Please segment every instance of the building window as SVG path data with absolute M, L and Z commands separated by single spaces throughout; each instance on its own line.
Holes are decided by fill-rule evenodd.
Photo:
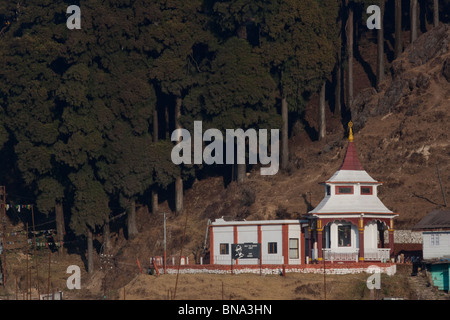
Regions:
M 371 186 L 361 186 L 360 193 L 362 195 L 372 195 L 373 193 L 373 187 Z
M 327 195 L 331 195 L 331 186 L 327 185 L 326 188 L 326 193 Z
M 289 241 L 289 258 L 292 259 L 298 259 L 299 255 L 299 239 L 297 238 L 290 238 Z
M 341 247 L 350 247 L 351 245 L 351 225 L 339 225 L 338 228 L 338 246 Z
M 228 255 L 229 253 L 229 244 L 227 243 L 221 243 L 220 246 L 220 254 L 223 255 Z
M 353 194 L 353 186 L 337 186 L 336 189 L 336 194 Z
M 439 246 L 440 242 L 440 234 L 431 234 L 431 246 Z
M 277 252 L 277 243 L 275 242 L 269 242 L 268 245 L 268 253 L 271 254 L 276 254 Z

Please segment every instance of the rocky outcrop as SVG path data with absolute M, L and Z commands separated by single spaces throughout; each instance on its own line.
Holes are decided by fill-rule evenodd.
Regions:
M 411 101 L 410 96 L 420 96 L 429 88 L 431 83 L 434 82 L 443 86 L 443 91 L 448 90 L 447 86 L 450 81 L 450 25 L 440 24 L 439 26 L 422 35 L 405 50 L 391 65 L 391 77 L 387 79 L 381 84 L 378 92 L 372 88 L 364 89 L 355 99 L 351 110 L 355 130 L 361 129 L 365 124 L 369 117 L 387 114 L 391 112 L 398 112 L 415 107 Z M 440 84 L 441 79 L 446 80 L 445 83 Z
M 447 57 L 447 58 L 444 63 L 443 71 L 443 75 L 448 82 L 450 82 L 450 57 Z

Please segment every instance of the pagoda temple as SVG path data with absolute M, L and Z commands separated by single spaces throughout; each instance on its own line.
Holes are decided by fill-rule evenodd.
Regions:
M 308 212 L 309 225 L 308 232 L 309 236 L 308 249 L 312 259 L 331 261 L 388 261 L 393 253 L 394 237 L 394 218 L 398 215 L 387 208 L 377 196 L 377 189 L 382 183 L 372 178 L 363 168 L 358 158 L 352 131 L 352 122 L 350 122 L 348 145 L 342 165 L 329 179 L 321 183 L 324 187 L 324 198 L 314 209 Z M 384 232 L 387 228 L 389 236 L 389 247 L 385 247 Z

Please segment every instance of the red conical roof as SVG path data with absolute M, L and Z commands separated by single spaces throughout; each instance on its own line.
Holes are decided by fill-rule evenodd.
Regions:
M 362 166 L 359 161 L 356 149 L 353 142 L 351 141 L 350 140 L 348 146 L 344 160 L 339 170 L 364 170 Z

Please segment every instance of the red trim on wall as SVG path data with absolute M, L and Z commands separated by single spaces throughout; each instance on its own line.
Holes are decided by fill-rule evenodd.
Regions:
M 359 230 L 359 261 L 364 261 L 364 228 Z
M 319 261 L 322 261 L 323 255 L 323 230 L 321 229 L 317 230 L 316 231 L 317 240 L 316 238 L 317 245 L 317 256 Z
M 237 227 L 235 224 L 233 227 L 233 238 L 234 244 L 240 243 L 238 241 L 238 236 Z M 240 264 L 237 262 L 240 260 L 236 259 L 235 262 L 236 265 Z M 233 253 L 231 251 L 231 247 L 230 249 L 230 254 L 232 255 Z
M 257 225 L 257 243 L 260 244 L 260 264 L 262 264 L 262 254 L 263 250 L 262 245 L 262 236 L 261 225 Z
M 215 229 L 211 226 L 209 228 L 211 229 L 209 230 L 210 236 L 210 264 L 214 264 L 214 238 L 213 229 Z
M 288 264 L 289 262 L 289 250 L 288 240 L 289 242 L 288 235 L 288 226 L 287 224 L 283 224 L 282 227 L 282 253 L 284 257 L 284 264 Z
M 390 219 L 389 228 L 388 226 L 389 242 L 390 254 L 392 255 L 394 251 L 394 220 L 392 219 Z
M 301 231 L 300 242 L 299 247 L 301 260 L 300 261 L 301 265 L 302 264 L 306 263 L 305 250 L 305 235 L 304 228 L 302 228 Z
M 312 260 L 312 251 L 314 239 L 313 235 L 313 231 L 309 226 L 308 231 L 308 237 L 309 235 L 308 242 L 308 255 L 310 260 Z M 306 264 L 306 259 L 305 262 Z

